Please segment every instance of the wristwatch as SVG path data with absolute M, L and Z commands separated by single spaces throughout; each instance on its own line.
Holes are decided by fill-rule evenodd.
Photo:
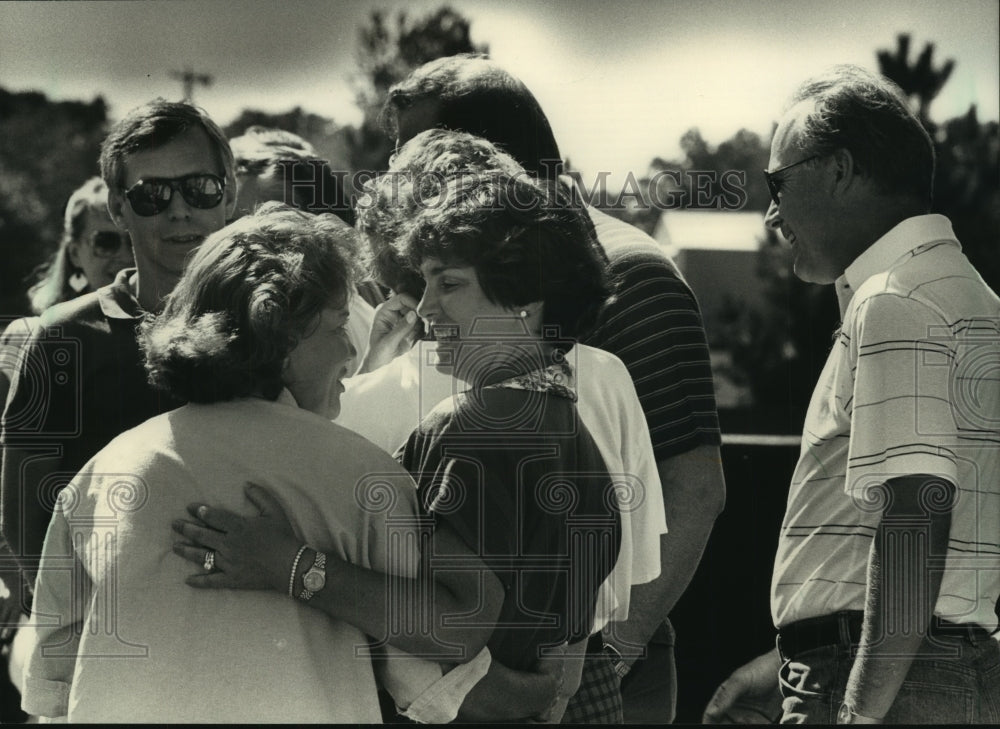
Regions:
M 313 564 L 303 576 L 303 590 L 299 593 L 298 598 L 304 601 L 308 601 L 318 592 L 324 588 L 326 581 L 325 567 L 327 558 L 325 554 L 317 550 L 315 559 Z
M 853 723 L 854 713 L 850 705 L 846 702 L 842 702 L 837 714 L 836 723 L 841 725 L 844 724 L 849 724 Z
M 605 642 L 603 646 L 604 650 L 612 660 L 614 671 L 619 680 L 623 679 L 630 671 L 630 666 L 625 662 L 621 653 L 612 644 Z

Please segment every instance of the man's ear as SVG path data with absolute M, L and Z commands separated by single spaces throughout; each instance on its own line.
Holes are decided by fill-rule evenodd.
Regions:
M 542 317 L 544 310 L 544 301 L 535 301 L 515 308 L 518 314 L 524 311 L 524 315 L 520 318 L 528 325 L 528 330 L 537 332 L 541 330 Z
M 109 190 L 107 208 L 110 216 L 112 220 L 118 228 L 124 231 L 128 231 L 123 212 L 124 205 L 127 204 L 124 195 L 119 191 L 113 191 Z
M 862 176 L 852 153 L 848 149 L 840 148 L 831 155 L 834 166 L 834 177 L 833 181 L 834 191 L 842 194 L 852 190 L 862 182 Z

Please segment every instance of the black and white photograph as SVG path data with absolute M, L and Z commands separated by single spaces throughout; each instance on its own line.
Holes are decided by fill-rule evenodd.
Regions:
M 91 0 L 2 2 L 0 16 L 0 723 L 255 724 L 1000 724 L 1000 0 L 507 0 Z

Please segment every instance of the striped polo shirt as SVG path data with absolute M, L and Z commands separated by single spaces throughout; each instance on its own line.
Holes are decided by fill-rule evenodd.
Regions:
M 934 613 L 955 622 L 976 623 L 990 630 L 998 625 L 994 608 L 1000 589 L 1000 300 L 968 262 L 947 218 L 934 214 L 905 219 L 860 255 L 836 282 L 843 323 L 811 399 L 805 422 L 800 457 L 792 479 L 774 567 L 771 590 L 772 616 L 777 627 L 843 610 L 864 610 L 868 556 L 885 502 L 881 484 L 895 477 L 927 473 L 957 486 L 942 585 Z M 941 508 L 942 490 L 930 484 L 920 498 L 929 510 Z
M 652 238 L 633 226 L 590 207 L 589 212 L 599 242 L 608 257 L 608 274 L 615 296 L 603 307 L 593 330 L 580 342 L 614 354 L 624 363 L 632 379 L 647 422 L 655 456 L 658 462 L 683 453 L 703 444 L 720 445 L 721 441 L 708 345 L 700 310 L 694 295 L 681 274 Z

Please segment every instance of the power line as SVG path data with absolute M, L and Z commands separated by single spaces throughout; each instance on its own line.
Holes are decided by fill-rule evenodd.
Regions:
M 196 73 L 192 68 L 188 67 L 183 71 L 170 71 L 171 77 L 182 82 L 183 86 L 183 101 L 193 103 L 193 95 L 195 84 L 206 87 L 211 85 L 213 81 L 213 76 L 209 74 Z

